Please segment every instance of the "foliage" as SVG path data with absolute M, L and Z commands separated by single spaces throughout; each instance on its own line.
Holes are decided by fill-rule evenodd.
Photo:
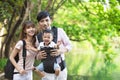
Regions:
M 4 67 L 6 63 L 6 59 L 2 58 L 1 60 L 0 58 L 0 71 L 3 71 Z
M 118 71 L 120 71 L 120 70 L 120 66 L 117 66 L 115 66 L 115 64 L 119 65 L 116 61 L 114 64 L 108 63 L 106 64 L 108 65 L 104 65 L 104 57 L 102 53 L 96 54 L 93 49 L 92 45 L 87 41 L 79 42 L 74 42 L 76 41 L 72 42 L 73 46 L 73 47 L 72 51 L 66 54 L 66 60 L 68 71 L 68 80 L 87 80 L 85 79 L 90 80 L 119 80 L 119 78 L 115 77 L 114 76 L 114 75 L 118 76 L 117 74 L 120 72 L 116 73 L 113 72 Z M 5 66 L 6 61 L 5 59 L 0 59 L 0 67 L 3 71 L 4 64 Z M 39 80 L 40 77 L 35 73 L 34 76 L 35 80 Z M 40 62 L 41 61 L 35 61 L 35 66 L 37 66 Z M 119 70 L 117 68 L 117 67 L 119 68 Z M 118 52 L 119 54 L 119 51 Z M 119 60 L 119 57 L 118 58 Z
M 53 25 L 56 25 L 62 27 L 66 31 L 69 36 L 71 40 L 76 41 L 82 41 L 86 40 L 90 42 L 92 45 L 94 49 L 96 54 L 102 54 L 103 56 L 102 61 L 103 61 L 102 65 L 103 65 L 101 69 L 97 71 L 97 73 L 93 71 L 92 73 L 96 73 L 93 75 L 100 75 L 102 76 L 106 74 L 109 74 L 110 69 L 111 71 L 111 66 L 115 66 L 113 61 L 117 55 L 112 48 L 113 45 L 110 45 L 112 40 L 115 38 L 120 36 L 120 31 L 119 33 L 120 28 L 118 16 L 120 16 L 120 11 L 118 7 L 118 2 L 113 0 L 110 4 L 110 8 L 108 8 L 105 10 L 104 4 L 100 2 L 82 2 L 72 3 L 71 1 L 71 4 L 66 3 L 64 7 L 63 5 L 61 9 L 59 9 L 59 10 L 55 16 L 55 21 Z M 77 59 L 74 60 L 79 62 L 72 64 L 77 66 L 74 66 L 74 68 L 76 70 L 71 70 L 69 71 L 73 71 L 71 74 L 75 72 L 79 69 L 81 68 L 77 67 L 82 64 L 83 65 L 81 61 Z M 97 67 L 93 65 L 95 65 L 97 64 L 95 59 L 95 62 L 93 62 L 91 67 L 93 70 Z M 72 56 L 74 55 L 69 55 Z M 115 4 L 116 2 L 116 6 Z M 59 17 L 60 15 L 60 19 Z M 119 42 L 118 44 L 120 44 Z M 69 60 L 71 60 L 70 58 Z M 70 61 L 69 63 L 71 63 Z
M 63 0 L 64 4 L 62 2 L 61 5 L 63 5 L 56 9 L 56 7 L 55 8 L 51 8 L 53 7 L 47 3 L 49 3 L 53 4 L 56 6 L 60 1 L 61 0 L 56 0 L 59 1 L 54 4 L 55 1 L 49 2 L 44 0 L 40 0 L 42 4 L 41 5 L 37 4 L 40 3 L 36 0 L 32 0 L 31 4 L 33 5 L 30 10 L 30 14 L 31 15 L 27 16 L 26 20 L 30 18 L 33 21 L 37 24 L 36 17 L 37 13 L 41 10 L 45 10 L 46 8 L 49 12 L 50 10 L 51 15 L 54 15 L 53 20 L 53 25 L 63 28 L 66 32 L 70 39 L 70 40 L 74 41 L 81 42 L 87 41 L 87 48 L 89 48 L 89 43 L 91 44 L 94 51 L 91 51 L 96 54 L 95 56 L 96 58 L 92 60 L 92 61 L 89 65 L 85 64 L 85 61 L 80 59 L 81 58 L 75 58 L 75 61 L 79 61 L 77 63 L 69 61 L 72 60 L 70 56 L 78 57 L 82 57 L 81 56 L 86 59 L 87 59 L 88 55 L 78 55 L 80 51 L 79 50 L 75 50 L 77 51 L 72 53 L 78 53 L 77 55 L 73 54 L 69 55 L 68 58 L 67 63 L 71 63 L 72 67 L 69 67 L 69 73 L 71 74 L 75 73 L 75 75 L 77 75 L 81 72 L 82 72 L 83 67 L 80 66 L 83 65 L 84 65 L 88 67 L 89 68 L 88 72 L 85 72 L 84 74 L 87 75 L 86 73 L 92 74 L 96 76 L 99 76 L 100 74 L 100 77 L 106 74 L 110 75 L 109 74 L 110 70 L 111 72 L 111 67 L 114 68 L 115 68 L 114 60 L 118 55 L 113 49 L 113 44 L 111 44 L 114 38 L 120 37 L 120 20 L 119 15 L 120 17 L 120 11 L 119 6 L 120 1 L 114 0 L 110 0 L 109 5 L 106 2 L 106 0 L 100 1 L 102 0 L 96 0 L 98 1 L 92 0 L 88 1 L 88 2 L 84 0 Z M 12 25 L 13 25 L 18 17 L 19 11 L 20 13 L 21 6 L 23 3 L 23 1 L 22 0 L 18 0 L 16 3 L 14 0 L 8 1 L 10 0 L 5 0 L 9 2 L 3 2 L 5 3 L 0 2 L 0 12 L 1 20 L 0 22 L 3 22 L 5 18 L 10 19 L 14 8 L 13 7 L 13 5 L 17 7 L 16 8 L 16 14 Z M 16 38 L 13 38 L 13 42 L 17 40 L 15 39 L 18 39 L 19 31 L 21 30 L 17 29 L 16 34 L 15 33 Z M 79 49 L 85 46 L 81 45 L 78 47 Z M 82 53 L 87 50 L 85 49 L 84 48 Z M 100 63 L 101 67 L 100 69 L 98 63 Z M 118 45 L 120 45 L 120 43 L 117 42 Z M 14 4 L 12 5 L 9 4 L 11 3 Z M 6 25 L 5 27 L 8 29 Z M 97 56 L 100 55 L 101 57 Z M 105 5 L 106 3 L 107 5 L 107 6 Z M 100 60 L 101 62 L 101 63 L 99 62 Z M 89 73 L 90 70 L 91 73 Z M 8 9 L 5 8 L 7 7 Z M 49 6 L 49 10 L 48 8 Z
M 54 15 L 54 14 L 57 10 L 57 9 L 61 7 L 61 5 L 66 1 L 64 0 L 56 0 L 58 1 L 50 0 L 47 1 L 43 0 L 17 0 L 19 1 L 13 0 L 6 0 L 4 1 L 0 1 L 1 6 L 0 7 L 0 16 L 2 16 L 1 19 L 0 23 L 4 24 L 3 28 L 4 27 L 5 27 L 7 31 L 7 34 L 0 35 L 2 37 L 6 36 L 5 37 L 5 39 L 2 43 L 0 42 L 3 45 L 0 45 L 1 46 L 0 53 L 0 57 L 8 57 L 9 55 L 10 46 L 14 46 L 10 43 L 15 42 L 18 40 L 18 36 L 20 33 L 20 29 L 22 28 L 19 28 L 24 20 L 31 20 L 36 22 L 36 18 L 35 18 L 37 14 L 38 11 L 45 10 L 49 11 L 52 16 Z M 32 13 L 30 12 L 34 11 L 34 13 Z M 7 21 L 7 22 L 4 21 L 8 20 Z M 1 54 L 4 53 L 4 55 Z M 33 8 L 38 8 L 36 9 Z M 37 6 L 36 4 L 37 2 Z M 6 48 L 3 48 L 4 47 Z

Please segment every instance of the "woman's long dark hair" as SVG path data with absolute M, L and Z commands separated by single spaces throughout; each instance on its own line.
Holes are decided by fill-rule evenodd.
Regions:
M 27 27 L 35 27 L 35 24 L 31 21 L 25 21 L 22 25 L 22 30 L 20 34 L 20 40 L 22 40 L 26 38 L 27 38 L 25 31 Z M 36 34 L 35 32 L 35 36 L 34 34 L 32 41 L 32 44 L 35 48 L 36 37 L 35 39 Z

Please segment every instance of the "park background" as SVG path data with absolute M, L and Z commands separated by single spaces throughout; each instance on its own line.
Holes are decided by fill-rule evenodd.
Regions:
M 14 47 L 15 43 L 19 40 L 19 34 L 21 30 L 21 24 L 26 20 L 32 20 L 36 25 L 37 27 L 37 22 L 36 17 L 39 11 L 43 10 L 47 10 L 50 13 L 53 20 L 53 24 L 52 25 L 63 28 L 69 37 L 71 41 L 73 47 L 71 51 L 70 52 L 66 54 L 66 59 L 68 71 L 68 80 L 119 80 L 120 78 L 120 47 L 120 1 L 118 0 L 0 0 L 0 73 L 4 72 L 3 71 L 4 66 L 6 63 L 7 58 L 8 58 L 11 51 Z M 34 80 L 39 80 L 40 77 L 35 74 L 34 72 Z M 39 64 L 37 62 L 37 60 L 35 64 Z

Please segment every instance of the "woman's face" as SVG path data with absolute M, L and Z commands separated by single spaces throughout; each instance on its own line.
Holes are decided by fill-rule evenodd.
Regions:
M 44 18 L 39 21 L 39 28 L 42 30 L 49 29 L 51 24 L 51 20 L 49 16 L 45 18 Z
M 35 27 L 33 26 L 27 26 L 25 30 L 25 34 L 26 32 L 27 36 L 31 36 L 31 37 L 35 35 L 36 31 Z
M 53 37 L 54 36 L 50 33 L 44 33 L 43 36 L 43 41 L 45 44 L 46 45 L 47 45 L 52 41 Z

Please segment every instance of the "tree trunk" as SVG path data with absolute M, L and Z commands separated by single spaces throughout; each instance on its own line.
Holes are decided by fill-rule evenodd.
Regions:
M 11 41 L 15 33 L 22 21 L 24 17 L 26 11 L 27 5 L 27 0 L 25 0 L 24 3 L 24 4 L 20 13 L 20 14 L 19 18 L 11 31 L 10 35 L 9 33 L 7 39 L 7 40 L 5 44 L 5 57 L 8 58 L 9 56 L 10 47 Z
M 38 9 L 38 14 L 41 10 L 41 0 L 37 0 L 38 4 L 37 3 Z

